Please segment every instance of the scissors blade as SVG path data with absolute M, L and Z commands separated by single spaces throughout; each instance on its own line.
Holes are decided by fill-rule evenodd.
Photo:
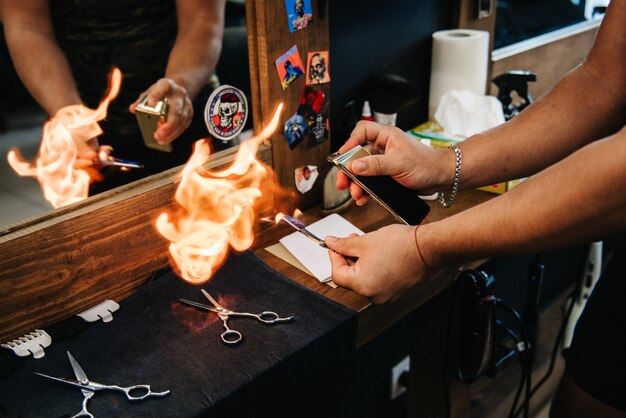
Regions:
M 200 308 L 206 310 L 213 311 L 216 309 L 211 306 L 204 304 L 181 298 L 182 299 L 179 299 L 180 302 L 188 305 Z
M 215 307 L 216 308 L 221 309 L 225 309 L 216 301 L 215 301 L 209 293 L 203 289 L 201 289 L 201 291 L 204 295 Z
M 82 368 L 76 360 L 68 350 L 67 352 L 68 358 L 74 371 L 76 377 L 81 384 L 88 384 L 89 380 L 86 374 Z M 93 393 L 92 391 L 83 388 L 81 391 L 85 397 L 90 397 Z
M 70 379 L 62 377 L 56 377 L 41 373 L 37 372 L 34 372 L 34 374 L 53 380 L 59 382 L 70 385 L 71 386 L 78 387 L 82 389 L 83 387 L 80 382 L 73 379 Z

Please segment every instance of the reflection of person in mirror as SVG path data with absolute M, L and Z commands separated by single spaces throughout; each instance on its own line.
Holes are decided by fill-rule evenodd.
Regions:
M 311 56 L 309 64 L 309 72 L 308 76 L 310 84 L 317 84 L 326 82 L 326 65 L 324 57 L 320 53 L 316 53 Z
M 110 105 L 107 118 L 101 124 L 104 134 L 97 139 L 87 138 L 74 140 L 89 142 L 88 152 L 79 156 L 83 162 L 94 160 L 99 145 L 110 145 L 117 157 L 143 162 L 145 169 L 111 173 L 106 183 L 94 187 L 104 189 L 186 162 L 191 152 L 191 142 L 208 135 L 202 119 L 202 108 L 210 92 L 208 84 L 221 50 L 225 0 L 206 1 L 200 0 L 160 0 L 147 2 L 136 0 L 81 1 L 77 0 L 56 1 L 38 0 L 23 2 L 0 0 L 0 11 L 6 40 L 15 66 L 26 87 L 50 117 L 68 105 L 82 104 L 94 109 L 106 90 L 108 73 L 113 66 L 120 68 L 123 74 L 122 88 L 116 100 Z M 172 154 L 145 148 L 133 111 L 141 98 L 147 96 L 150 107 L 167 98 L 166 121 L 160 125 L 154 135 L 158 143 L 174 145 Z
M 565 372 L 551 405 L 551 417 L 626 417 L 626 238 L 626 64 L 626 1 L 611 1 L 592 48 L 582 63 L 564 77 L 548 92 L 506 123 L 471 137 L 451 148 L 430 148 L 412 139 L 399 129 L 366 121 L 360 121 L 339 152 L 344 152 L 364 142 L 372 142 L 375 154 L 351 162 L 350 171 L 359 176 L 388 176 L 423 195 L 439 192 L 440 204 L 445 207 L 451 205 L 451 192 L 529 176 L 524 182 L 507 192 L 479 205 L 418 226 L 390 225 L 359 237 L 338 238 L 327 237 L 333 280 L 337 285 L 352 289 L 378 303 L 394 300 L 425 280 L 437 280 L 436 272 L 472 261 L 507 255 L 535 254 L 600 240 L 611 245 L 610 257 L 577 322 L 571 345 L 567 353 Z M 367 194 L 340 172 L 336 179 L 338 189 L 348 189 L 358 204 L 365 204 Z
M 310 23 L 312 19 L 312 15 L 305 13 L 304 6 L 304 0 L 296 0 L 294 4 L 294 10 L 296 17 L 292 21 L 292 28 L 295 30 L 299 30 L 304 28 Z

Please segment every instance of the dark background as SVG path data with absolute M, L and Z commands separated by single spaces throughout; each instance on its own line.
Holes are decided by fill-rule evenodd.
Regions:
M 399 0 L 390 2 L 372 0 L 356 1 L 329 1 L 330 29 L 331 121 L 332 149 L 338 149 L 349 136 L 352 116 L 360 117 L 363 100 L 367 99 L 366 83 L 369 78 L 384 73 L 392 73 L 406 78 L 417 90 L 419 98 L 412 104 L 398 113 L 397 126 L 404 130 L 409 129 L 427 120 L 431 56 L 431 36 L 433 32 L 452 28 L 452 2 Z M 353 113 L 344 107 L 353 99 L 356 103 Z

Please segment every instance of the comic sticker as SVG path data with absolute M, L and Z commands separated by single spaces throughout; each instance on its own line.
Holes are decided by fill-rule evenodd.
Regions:
M 316 166 L 310 165 L 305 165 L 307 166 L 302 166 L 295 169 L 294 174 L 296 187 L 299 192 L 303 194 L 311 190 L 319 174 Z
M 204 114 L 205 121 L 208 131 L 214 136 L 224 141 L 231 140 L 241 132 L 246 122 L 248 115 L 248 109 L 247 100 L 244 93 L 240 90 L 230 85 L 223 85 L 216 89 L 209 98 L 205 107 Z
M 328 69 L 329 55 L 328 51 L 319 51 L 317 52 L 309 52 L 307 59 L 307 78 L 306 85 L 327 83 L 331 80 Z
M 301 97 L 299 106 L 297 110 L 297 114 L 302 116 L 306 124 L 310 145 L 316 145 L 328 139 L 327 118 L 324 113 L 325 94 L 322 90 L 311 86 L 306 86 Z
M 310 0 L 285 0 L 289 28 L 291 33 L 292 32 L 303 29 L 312 21 L 312 9 Z
M 284 90 L 299 77 L 304 74 L 302 61 L 296 45 L 293 45 L 287 52 L 277 59 L 275 63 L 281 82 L 282 88 Z
M 308 131 L 308 127 L 303 116 L 295 114 L 284 124 L 284 135 L 288 143 L 290 150 L 293 150 L 305 137 Z

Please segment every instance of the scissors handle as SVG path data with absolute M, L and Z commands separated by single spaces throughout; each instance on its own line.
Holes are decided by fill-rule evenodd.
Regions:
M 90 396 L 85 396 L 82 403 L 82 407 L 81 411 L 71 417 L 72 418 L 78 418 L 82 417 L 95 418 L 88 410 L 87 408 L 87 404 L 89 400 L 93 395 L 93 393 L 92 392 Z
M 168 395 L 170 392 L 169 390 L 162 392 L 152 392 L 150 385 L 142 384 L 135 385 L 126 387 L 122 387 L 115 385 L 111 385 L 105 388 L 109 389 L 123 392 L 126 396 L 128 400 L 133 401 L 138 401 L 143 400 L 149 397 L 159 397 Z
M 227 314 L 223 312 L 218 312 L 219 317 L 223 320 L 223 326 L 225 330 L 221 335 L 221 338 L 224 343 L 228 345 L 233 345 L 237 344 L 242 341 L 242 334 L 238 331 L 232 329 L 228 327 L 228 323 L 229 314 Z
M 282 318 L 276 313 L 271 311 L 264 311 L 257 315 L 256 315 L 259 320 L 260 321 L 267 324 L 271 324 L 281 322 L 286 322 L 290 321 L 295 317 L 291 316 Z
M 293 316 L 283 318 L 279 317 L 277 313 L 270 311 L 264 311 L 258 314 L 249 313 L 245 312 L 234 312 L 230 311 L 229 314 L 231 316 L 235 316 L 252 317 L 266 324 L 272 324 L 280 322 L 285 322 L 293 320 Z
M 222 341 L 226 344 L 231 345 L 235 345 L 241 342 L 243 337 L 242 338 L 242 334 L 238 331 L 230 329 L 228 329 L 222 333 L 221 336 Z

